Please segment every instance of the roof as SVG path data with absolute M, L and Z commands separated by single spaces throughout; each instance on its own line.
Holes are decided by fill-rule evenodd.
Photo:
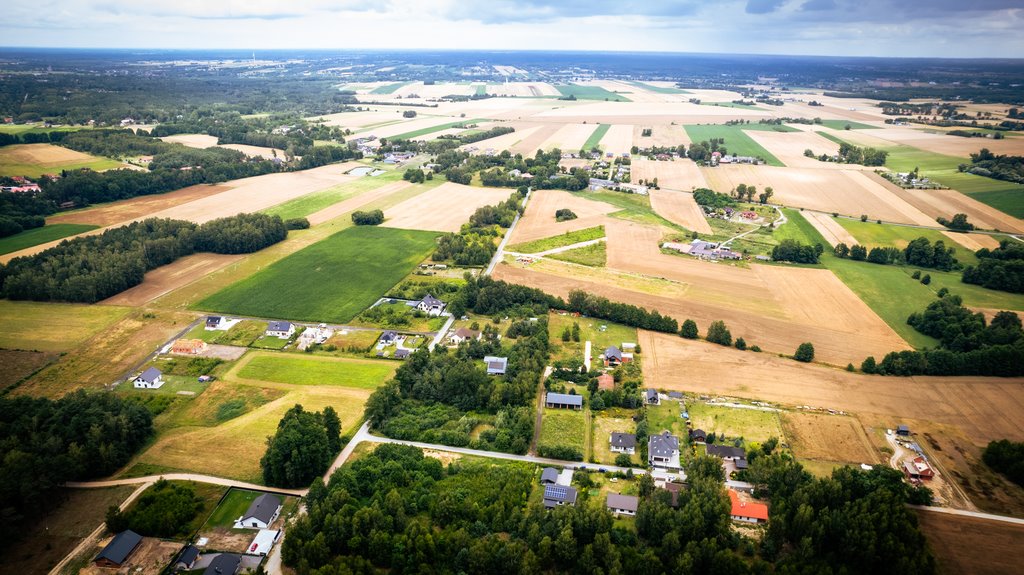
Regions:
M 609 493 L 607 497 L 606 504 L 608 508 L 612 509 L 636 512 L 638 507 L 638 498 L 634 496 L 624 495 L 613 493 Z
M 651 389 L 649 389 L 645 391 L 645 396 L 648 401 L 652 400 L 653 399 L 657 399 L 658 395 L 658 391 Z
M 748 468 L 748 461 L 744 458 L 737 458 L 735 461 L 735 466 L 737 470 L 743 470 Z
M 151 382 L 162 376 L 162 372 L 158 369 L 154 367 L 151 367 L 143 371 L 137 379 L 140 379 L 144 381 Z
M 269 524 L 281 503 L 281 499 L 274 495 L 265 493 L 255 499 L 250 505 L 243 517 L 244 518 L 254 518 Z
M 612 346 L 607 348 L 604 353 L 605 358 L 613 358 L 621 360 L 622 358 L 622 352 L 616 346 Z
M 556 483 L 559 475 L 559 473 L 556 469 L 549 467 L 543 469 L 541 476 L 541 482 Z
M 549 392 L 546 396 L 546 403 L 552 403 L 579 406 L 583 406 L 583 397 L 579 395 L 575 395 Z
M 507 368 L 508 359 L 504 357 L 488 356 L 484 358 L 488 373 L 504 373 Z
M 634 434 L 618 432 L 611 432 L 611 445 L 616 447 L 629 448 L 635 448 L 636 444 L 636 437 Z
M 549 485 L 545 487 L 543 499 L 544 499 L 546 504 L 548 501 L 575 504 L 577 496 L 577 492 L 575 488 L 567 486 L 555 485 Z
M 95 560 L 105 559 L 118 565 L 122 564 L 132 552 L 142 542 L 142 536 L 130 530 L 119 532 L 104 549 L 96 556 Z
M 731 503 L 731 507 L 730 516 L 750 518 L 766 521 L 769 519 L 768 508 L 766 505 L 754 502 L 744 502 L 739 499 L 738 495 L 733 489 L 728 490 Z
M 241 562 L 241 556 L 229 553 L 221 553 L 211 561 L 211 562 L 203 572 L 203 575 L 234 575 L 238 569 Z
M 671 493 L 671 505 L 674 507 L 678 507 L 678 500 L 679 494 L 683 488 L 682 484 L 672 482 L 668 482 L 664 484 L 664 489 Z
M 223 317 L 219 316 L 208 316 L 206 320 L 206 323 L 210 324 L 211 323 L 220 323 Z
M 191 565 L 198 557 L 200 553 L 198 548 L 192 545 L 188 545 L 183 550 L 179 556 L 176 563 L 181 563 L 187 565 Z
M 671 391 L 667 393 L 669 397 L 675 399 L 679 399 L 683 398 L 683 396 L 682 392 L 675 391 Z
M 900 431 L 909 431 L 909 427 L 907 425 L 903 424 L 897 426 L 897 430 Z
M 745 451 L 741 448 L 731 446 L 717 445 L 708 445 L 706 449 L 708 455 L 710 455 L 722 458 L 745 458 Z
M 269 321 L 267 331 L 280 331 L 285 332 L 289 331 L 292 327 L 291 323 L 287 321 Z
M 402 348 L 404 349 L 397 349 L 392 357 L 399 359 L 403 359 L 409 357 L 410 353 L 410 350 Z
M 427 293 L 423 298 L 420 303 L 430 307 L 437 305 L 443 306 L 445 304 L 440 300 Z
M 601 389 L 614 389 L 614 377 L 610 374 L 605 373 L 597 376 L 598 388 Z
M 649 455 L 660 457 L 670 457 L 679 451 L 679 442 L 678 438 L 666 431 L 661 434 L 649 436 Z
M 690 431 L 690 437 L 705 437 L 706 439 L 707 434 L 704 430 L 698 428 Z
M 397 332 L 396 332 L 392 330 L 388 330 L 383 332 L 380 338 L 380 339 L 385 340 L 392 340 L 397 337 Z
M 475 338 L 479 333 L 478 331 L 463 327 L 455 330 L 455 336 L 463 339 L 470 338 Z

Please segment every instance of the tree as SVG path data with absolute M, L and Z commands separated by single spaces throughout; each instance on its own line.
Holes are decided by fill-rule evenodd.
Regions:
M 924 284 L 925 285 L 929 285 L 931 282 L 931 278 L 930 274 L 925 274 L 920 278 L 920 283 Z
M 384 214 L 382 210 L 378 209 L 370 211 L 356 211 L 352 213 L 351 218 L 354 224 L 359 225 L 378 225 L 384 221 Z
M 561 334 L 561 340 L 564 342 L 570 342 L 572 335 L 570 326 L 565 326 Z
M 653 494 L 655 487 L 654 480 L 650 473 L 646 473 L 637 478 L 638 495 L 642 498 L 646 498 Z
M 699 337 L 698 326 L 692 319 L 686 319 L 683 323 L 680 329 L 680 336 L 687 339 L 696 339 Z
M 741 337 L 736 339 L 734 345 L 736 349 L 741 350 L 746 350 L 747 346 L 745 340 Z
M 572 340 L 575 342 L 580 342 L 581 338 L 581 331 L 578 323 L 574 321 L 572 329 Z
M 799 345 L 793 357 L 795 360 L 803 362 L 811 362 L 814 358 L 814 346 L 809 342 L 804 342 Z
M 306 412 L 301 405 L 297 404 L 282 417 L 275 435 L 267 439 L 267 450 L 261 460 L 264 480 L 268 485 L 283 487 L 299 487 L 307 485 L 326 470 L 335 452 L 331 450 L 332 443 L 337 445 L 339 440 L 329 438 L 323 415 L 319 412 Z
M 732 337 L 730 332 L 725 323 L 719 319 L 710 324 L 705 339 L 709 342 L 725 346 L 730 346 L 732 343 Z
M 341 421 L 335 409 L 330 406 L 326 406 L 323 411 L 323 421 L 329 444 L 329 448 L 332 453 L 340 452 L 341 448 Z
M 619 467 L 623 467 L 628 468 L 632 466 L 632 461 L 630 455 L 625 453 L 621 453 L 616 456 L 615 461 L 615 465 Z
M 834 256 L 841 258 L 845 258 L 849 256 L 850 252 L 850 248 L 844 243 L 840 242 L 835 246 L 834 251 Z
M 872 374 L 876 372 L 876 361 L 873 356 L 869 356 L 862 362 L 861 367 L 861 371 L 866 374 Z

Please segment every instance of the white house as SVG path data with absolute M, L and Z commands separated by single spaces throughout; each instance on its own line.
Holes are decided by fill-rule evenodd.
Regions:
M 626 515 L 635 516 L 638 508 L 638 498 L 635 496 L 623 495 L 615 493 L 609 493 L 606 500 L 606 507 L 616 515 Z
M 160 387 L 165 383 L 162 377 L 162 372 L 154 367 L 150 367 L 136 377 L 133 384 L 135 388 L 142 389 L 156 389 Z
M 278 517 L 282 508 L 281 499 L 274 495 L 265 493 L 259 496 L 251 503 L 246 512 L 235 521 L 234 528 L 239 529 L 267 529 Z
M 680 468 L 680 460 L 679 443 L 678 438 L 672 435 L 667 430 L 661 434 L 649 436 L 649 446 L 648 450 L 649 458 L 649 463 L 651 466 L 677 469 Z
M 423 299 L 416 304 L 416 309 L 432 316 L 438 316 L 444 311 L 445 303 L 435 298 L 428 293 Z
M 452 344 L 457 345 L 461 344 L 462 342 L 479 339 L 481 335 L 479 331 L 478 331 L 463 327 L 457 329 L 449 338 L 449 340 Z
M 283 339 L 291 338 L 295 331 L 295 327 L 292 323 L 285 321 L 271 321 L 268 325 L 266 332 L 265 332 L 267 336 L 276 337 Z

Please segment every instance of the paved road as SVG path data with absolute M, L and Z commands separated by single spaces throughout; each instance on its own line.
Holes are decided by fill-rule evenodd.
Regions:
M 85 482 L 68 482 L 65 486 L 75 488 L 95 488 L 152 483 L 161 478 L 169 480 L 190 481 L 276 493 L 295 496 L 304 496 L 308 489 L 288 489 L 271 487 L 213 476 L 187 473 L 167 473 L 169 474 L 153 475 L 141 477 Z
M 441 328 L 435 335 L 429 348 L 432 349 L 440 344 L 443 340 L 448 331 L 451 327 L 455 320 L 455 318 L 453 315 L 449 315 L 447 320 Z
M 496 252 L 489 265 L 483 273 L 483 275 L 490 275 L 493 271 L 494 267 L 503 259 L 504 249 L 512 235 L 515 228 L 521 216 L 517 213 L 516 217 L 500 243 Z M 525 207 L 528 200 L 532 193 L 532 189 L 529 189 L 521 204 Z
M 980 512 L 962 510 L 942 507 L 927 506 L 907 505 L 910 507 L 919 510 L 961 516 L 1006 523 L 1018 525 L 1024 525 L 1024 518 L 1019 518 Z

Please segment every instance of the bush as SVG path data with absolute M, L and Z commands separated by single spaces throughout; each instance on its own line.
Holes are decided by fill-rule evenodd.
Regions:
M 687 339 L 696 339 L 699 337 L 698 326 L 692 319 L 688 319 L 683 322 L 680 331 L 680 336 Z
M 164 479 L 160 479 L 133 504 L 126 512 L 122 513 L 117 506 L 111 506 L 108 510 L 106 517 L 107 528 L 112 532 L 120 532 L 129 529 L 141 535 L 155 537 L 171 537 L 179 535 L 191 535 L 185 531 L 190 521 L 203 509 L 203 500 L 196 495 L 194 488 L 190 485 L 173 484 Z
M 983 452 L 982 459 L 984 463 L 994 470 L 1005 475 L 1008 479 L 1024 487 L 1024 442 L 1014 442 L 1004 439 L 990 442 Z
M 920 282 L 925 285 L 929 285 L 931 282 L 931 278 L 930 274 L 925 274 L 925 275 L 921 277 Z
M 630 455 L 625 453 L 621 453 L 616 456 L 615 461 L 615 465 L 619 467 L 625 467 L 627 468 L 632 467 L 632 461 Z
M 741 337 L 736 339 L 734 345 L 736 349 L 741 350 L 746 350 L 747 346 L 745 340 Z
M 732 337 L 730 332 L 725 323 L 719 319 L 710 324 L 707 332 L 706 339 L 709 342 L 725 346 L 730 346 L 732 343 Z
M 809 342 L 805 342 L 799 345 L 794 355 L 795 360 L 803 362 L 811 362 L 814 358 L 814 346 Z
M 384 220 L 384 215 L 382 210 L 378 209 L 377 210 L 367 211 L 354 211 L 351 217 L 354 224 L 359 225 L 380 225 Z
M 556 221 L 560 222 L 574 220 L 578 217 L 572 210 L 568 209 L 560 209 L 555 212 Z
M 576 448 L 568 446 L 556 445 L 540 445 L 538 448 L 538 456 L 571 461 L 583 461 L 583 454 Z
M 307 218 L 294 218 L 286 220 L 284 223 L 287 230 L 296 230 L 307 229 L 310 227 L 310 223 Z

